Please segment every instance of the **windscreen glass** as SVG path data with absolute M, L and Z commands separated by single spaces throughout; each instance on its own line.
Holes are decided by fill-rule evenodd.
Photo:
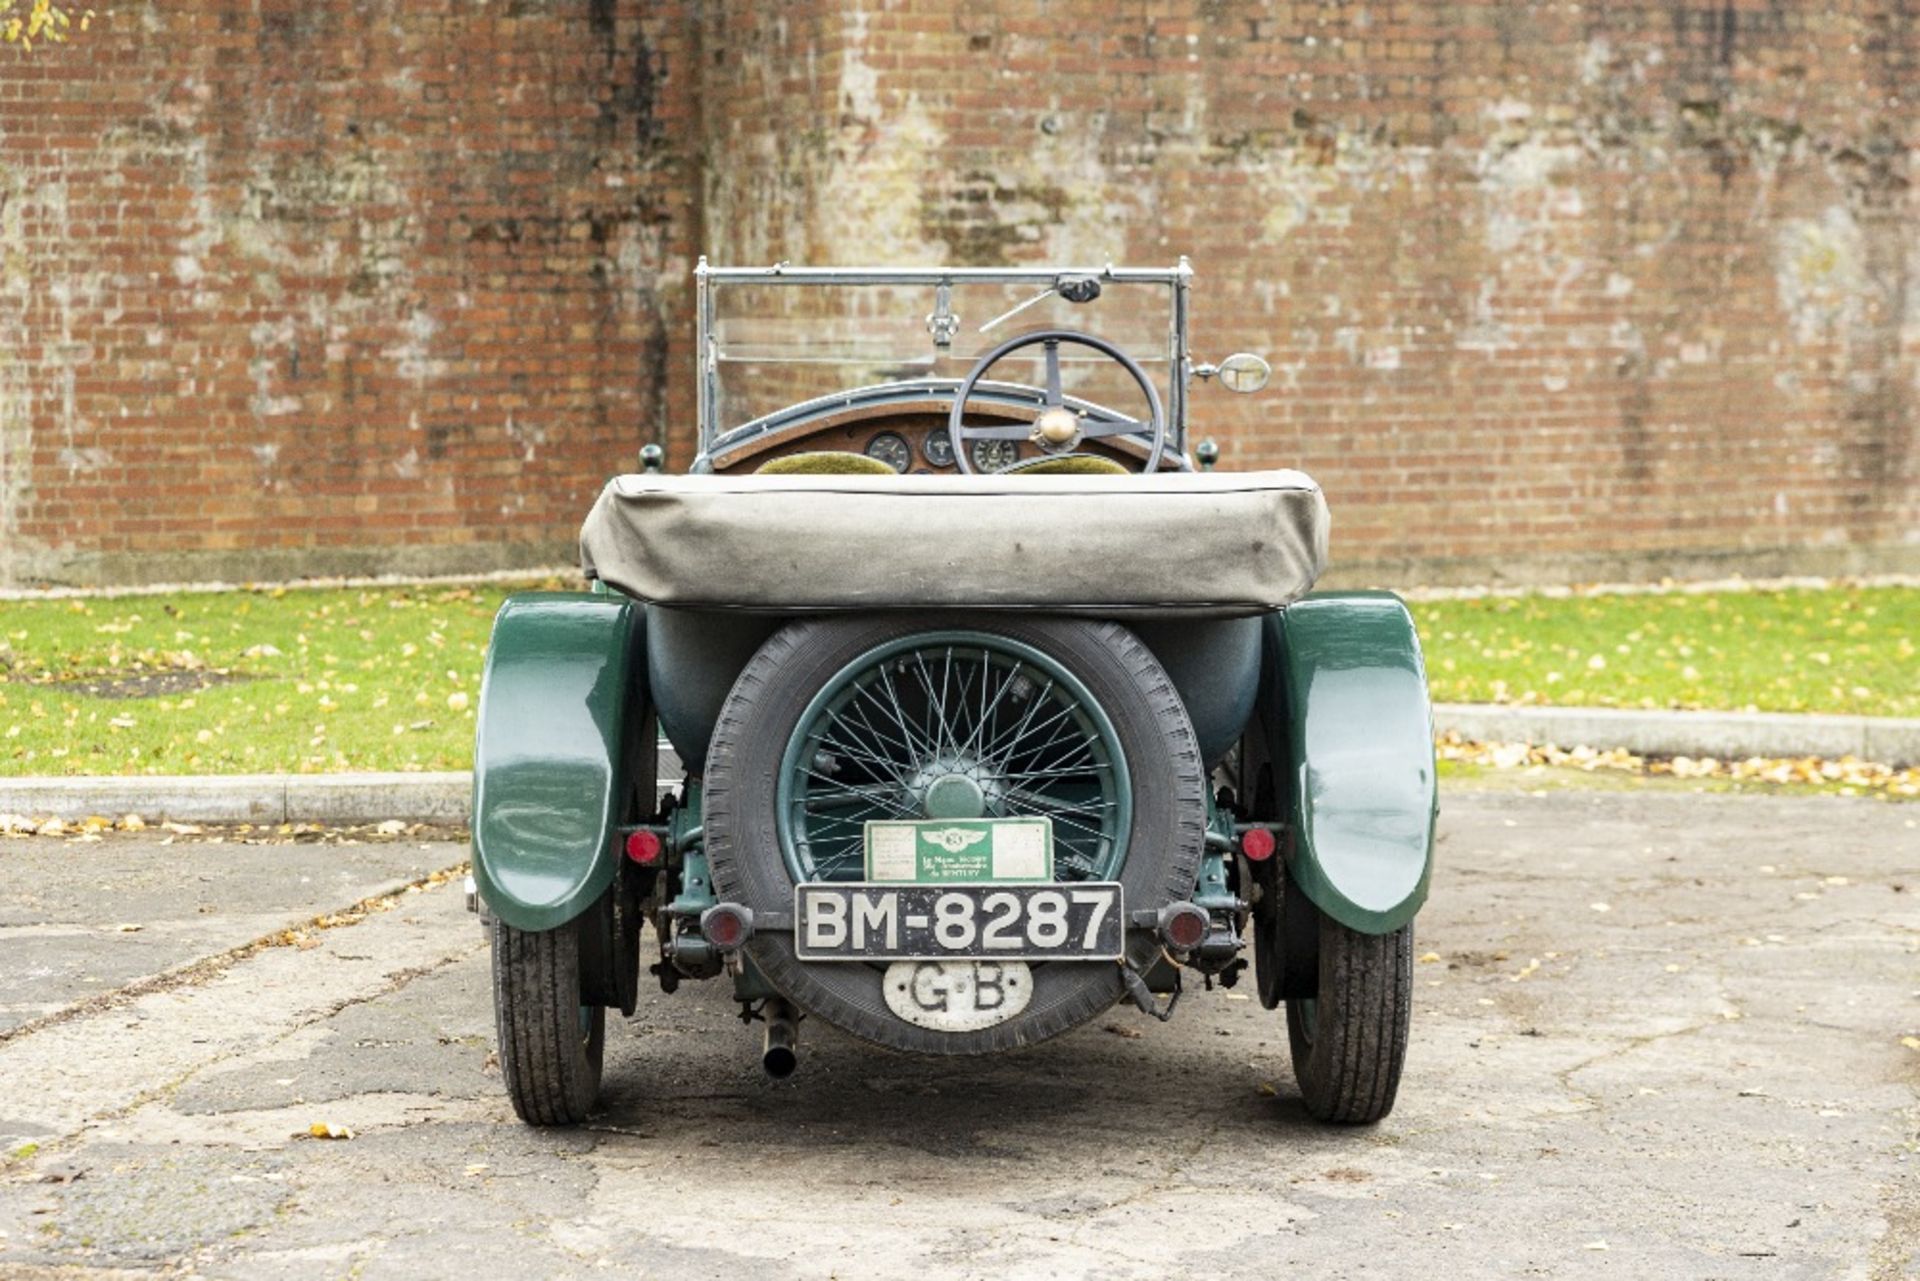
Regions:
M 1098 297 L 1074 303 L 1043 279 L 1013 284 L 955 282 L 943 310 L 935 284 L 884 284 L 715 282 L 713 287 L 714 431 L 723 432 L 804 401 L 874 384 L 964 378 L 982 354 L 1018 335 L 1048 329 L 1079 330 L 1114 344 L 1143 368 L 1165 405 L 1170 395 L 1173 295 L 1169 284 L 1100 281 Z M 1090 348 L 1064 344 L 1060 350 L 1062 392 L 1143 419 L 1147 403 L 1133 381 L 1114 360 Z M 1006 357 L 985 376 L 992 382 L 1044 385 L 1043 349 L 1037 344 Z

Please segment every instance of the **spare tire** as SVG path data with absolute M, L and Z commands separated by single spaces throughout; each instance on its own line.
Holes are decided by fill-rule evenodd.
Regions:
M 1134 633 L 1112 622 L 1015 616 L 902 613 L 808 619 L 790 624 L 765 641 L 739 676 L 720 713 L 708 754 L 704 799 L 706 850 L 716 893 L 770 918 L 790 919 L 799 881 L 861 879 L 861 824 L 868 818 L 924 817 L 929 796 L 942 788 L 971 797 L 984 818 L 1045 814 L 1054 819 L 1055 880 L 1121 882 L 1127 915 L 1192 897 L 1205 839 L 1205 773 L 1192 725 L 1166 671 Z M 949 1032 L 914 1025 L 892 1011 L 882 987 L 887 966 L 855 961 L 801 962 L 790 928 L 755 931 L 747 952 L 763 976 L 798 1006 L 863 1039 L 894 1049 L 937 1054 L 979 1055 L 1037 1043 L 1069 1030 L 1109 1009 L 1124 993 L 1120 968 L 1108 962 L 1058 961 L 1032 964 L 1030 996 L 1023 1011 L 993 1026 Z M 1129 962 L 1143 972 L 1160 957 L 1160 942 L 1152 929 L 1127 930 Z

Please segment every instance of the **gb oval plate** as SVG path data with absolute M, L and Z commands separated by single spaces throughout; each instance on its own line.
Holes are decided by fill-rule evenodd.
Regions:
M 1033 993 L 1030 966 L 1020 961 L 984 960 L 902 960 L 888 966 L 882 983 L 889 1008 L 904 1021 L 929 1030 L 957 1033 L 977 1031 L 1004 1022 L 1026 1009 Z

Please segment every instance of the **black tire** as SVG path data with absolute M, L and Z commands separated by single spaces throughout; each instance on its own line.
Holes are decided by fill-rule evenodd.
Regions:
M 1317 996 L 1287 999 L 1287 1024 L 1295 1074 L 1308 1112 L 1319 1120 L 1345 1124 L 1373 1124 L 1389 1114 L 1394 1104 L 1409 1041 L 1413 979 L 1413 924 L 1383 935 L 1362 934 L 1316 911 L 1319 920 Z
M 1163 666 L 1132 632 L 1111 622 L 1004 615 L 901 613 L 802 620 L 775 633 L 750 660 L 723 706 L 709 752 L 705 788 L 706 846 L 715 887 L 721 898 L 746 904 L 757 912 L 791 913 L 794 881 L 779 849 L 776 790 L 784 749 L 807 704 L 832 676 L 864 653 L 901 637 L 949 629 L 991 632 L 1045 651 L 1082 681 L 1111 722 L 1131 773 L 1133 816 L 1125 865 L 1118 874 L 1128 913 L 1191 897 L 1205 835 L 1205 772 L 1188 715 Z M 913 1026 L 891 1012 L 882 989 L 883 969 L 863 964 L 799 962 L 790 933 L 768 931 L 751 937 L 748 951 L 762 974 L 797 1006 L 864 1040 L 896 1050 L 945 1055 L 979 1055 L 1032 1045 L 1070 1030 L 1110 1008 L 1125 994 L 1118 965 L 1064 962 L 1035 966 L 1030 1004 L 1020 1015 L 985 1030 L 946 1033 Z M 1160 944 L 1152 931 L 1128 931 L 1128 957 L 1143 973 L 1160 957 Z
M 605 1008 L 582 1005 L 579 946 L 575 927 L 571 924 L 544 931 L 523 931 L 496 920 L 492 936 L 492 976 L 500 1066 L 514 1110 L 525 1123 L 540 1126 L 577 1124 L 586 1119 L 597 1097 L 601 1081 L 605 1032 Z

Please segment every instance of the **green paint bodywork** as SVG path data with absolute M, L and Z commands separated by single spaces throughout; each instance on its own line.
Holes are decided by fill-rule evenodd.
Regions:
M 477 722 L 472 825 L 475 876 L 482 898 L 500 919 L 521 930 L 544 930 L 563 924 L 590 906 L 610 884 L 617 868 L 622 799 L 629 787 L 629 727 L 645 721 L 644 606 L 617 594 L 529 593 L 508 598 L 496 618 L 487 654 Z
M 1321 911 L 1357 931 L 1375 934 L 1391 932 L 1410 920 L 1427 897 L 1438 803 L 1431 713 L 1419 644 L 1410 615 L 1398 597 L 1386 592 L 1313 594 L 1267 619 L 1260 711 L 1276 776 L 1277 797 L 1294 840 L 1288 865 L 1293 880 Z

